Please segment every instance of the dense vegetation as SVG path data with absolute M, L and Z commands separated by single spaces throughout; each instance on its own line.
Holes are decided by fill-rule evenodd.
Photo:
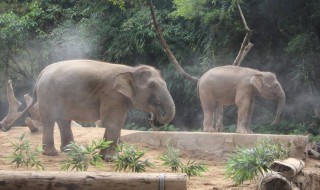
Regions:
M 165 54 L 157 38 L 146 1 L 138 0 L 125 0 L 121 1 L 113 0 L 96 1 L 82 0 L 2 0 L 0 6 L 0 120 L 7 114 L 6 91 L 6 80 L 12 79 L 16 95 L 23 103 L 22 98 L 25 93 L 30 93 L 37 75 L 48 64 L 62 60 L 83 58 L 101 60 L 131 65 L 142 64 L 153 65 L 161 70 L 176 104 L 177 113 L 173 124 L 181 129 L 196 130 L 200 129 L 202 125 L 202 110 L 193 83 L 181 78 L 172 65 Z M 266 100 L 258 99 L 253 118 L 253 131 L 290 134 L 295 133 L 307 133 L 319 134 L 320 94 L 319 95 L 320 77 L 320 2 L 316 0 L 241 0 L 241 5 L 249 26 L 254 31 L 250 41 L 255 45 L 241 65 L 248 67 L 275 72 L 287 95 L 287 101 L 280 125 L 271 127 L 268 123 L 272 121 L 276 103 Z M 244 36 L 245 32 L 234 0 L 158 0 L 154 2 L 158 20 L 161 26 L 164 36 L 183 68 L 192 75 L 199 76 L 208 69 L 220 65 L 231 64 L 237 54 Z M 236 117 L 236 109 L 231 106 L 225 110 L 225 125 L 229 126 L 228 131 L 233 129 Z M 133 110 L 129 115 L 128 123 L 145 123 L 144 115 Z

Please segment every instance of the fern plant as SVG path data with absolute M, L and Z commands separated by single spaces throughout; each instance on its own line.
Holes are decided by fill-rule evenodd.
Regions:
M 71 167 L 71 171 L 72 170 L 76 169 L 76 171 L 87 171 L 89 166 L 93 166 L 100 167 L 102 166 L 102 156 L 98 153 L 103 149 L 108 148 L 112 142 L 113 141 L 107 141 L 103 139 L 98 140 L 100 141 L 93 141 L 92 140 L 91 145 L 79 145 L 73 142 L 66 146 L 65 150 L 67 151 L 69 158 L 63 161 L 62 162 L 61 170 L 66 171 L 68 171 Z
M 183 165 L 179 158 L 180 154 L 180 150 L 175 148 L 171 145 L 170 146 L 168 142 L 167 145 L 167 149 L 165 154 L 160 157 L 160 158 L 163 162 L 163 164 L 162 165 L 166 167 L 171 168 L 171 171 L 174 172 L 178 172 L 178 171 L 182 166 Z
M 183 173 L 186 173 L 189 178 L 193 176 L 202 176 L 202 173 L 208 171 L 208 167 L 206 163 L 201 161 L 202 162 L 197 162 L 194 160 L 192 161 L 190 160 L 189 159 L 187 164 L 183 164 L 180 159 L 180 150 L 175 148 L 171 145 L 168 142 L 167 145 L 167 150 L 164 155 L 159 158 L 163 161 L 163 166 L 171 168 L 171 171 L 174 172 L 178 172 L 179 170 Z
M 132 170 L 130 171 L 133 172 L 145 172 L 147 166 L 148 167 L 154 167 L 154 164 L 152 163 L 147 159 L 143 161 L 141 159 L 144 155 L 146 151 L 147 150 L 141 150 L 136 146 L 125 143 L 121 143 L 116 147 L 116 151 L 119 153 L 114 156 L 114 163 L 115 163 L 114 167 L 116 171 L 126 171 L 126 169 Z
M 18 169 L 21 166 L 26 166 L 27 168 L 31 167 L 29 168 L 35 167 L 40 170 L 44 170 L 44 167 L 38 157 L 42 150 L 40 147 L 36 146 L 34 150 L 31 150 L 30 144 L 29 140 L 25 139 L 25 133 L 22 134 L 18 136 L 18 142 L 15 143 L 11 142 L 12 145 L 14 149 L 14 152 L 8 157 L 11 161 L 10 165 L 11 164 L 15 164 Z
M 184 174 L 185 172 L 189 178 L 192 176 L 197 176 L 201 177 L 203 172 L 207 172 L 208 171 L 208 167 L 206 163 L 202 161 L 200 162 L 196 162 L 194 159 L 192 162 L 190 159 L 186 165 L 182 165 L 181 170 Z
M 231 154 L 225 168 L 226 177 L 230 178 L 234 181 L 236 185 L 241 185 L 245 181 L 254 179 L 257 175 L 263 175 L 270 171 L 270 166 L 272 162 L 276 159 L 283 159 L 287 157 L 289 150 L 282 145 L 278 143 L 274 143 L 272 140 L 268 138 L 258 142 L 254 148 L 238 147 L 235 152 Z

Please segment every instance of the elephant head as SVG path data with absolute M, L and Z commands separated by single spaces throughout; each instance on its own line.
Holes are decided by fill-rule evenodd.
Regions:
M 154 113 L 158 122 L 166 124 L 172 120 L 175 114 L 175 107 L 174 102 L 167 88 L 166 82 L 162 78 L 159 71 L 154 68 L 147 66 L 139 66 L 134 68 L 129 72 L 122 73 L 115 77 L 114 82 L 114 86 L 115 90 L 127 97 L 131 102 L 134 107 L 140 110 Z
M 277 79 L 275 74 L 268 72 L 259 72 L 261 73 L 255 75 L 250 78 L 250 82 L 254 87 L 259 95 L 263 97 L 263 98 L 277 100 L 278 104 L 276 113 L 274 121 L 271 124 L 273 125 L 277 123 L 278 123 L 280 115 L 283 109 L 285 104 L 286 98 L 285 94 L 280 84 Z

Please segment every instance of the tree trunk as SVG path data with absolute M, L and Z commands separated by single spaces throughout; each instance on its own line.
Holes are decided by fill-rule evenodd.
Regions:
M 79 190 L 83 189 L 88 190 L 107 190 L 128 189 L 151 190 L 155 189 L 158 190 L 187 190 L 186 178 L 186 174 L 178 174 L 168 173 L 164 174 L 152 173 L 120 173 L 98 172 L 70 172 L 48 171 L 0 171 L 0 189 L 11 190 L 21 189 L 26 190 L 32 190 L 36 189 L 39 190 L 52 189 L 50 190 L 58 189 Z

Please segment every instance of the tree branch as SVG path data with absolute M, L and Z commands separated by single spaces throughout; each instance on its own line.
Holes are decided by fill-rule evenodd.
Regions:
M 240 14 L 243 23 L 246 31 L 246 35 L 241 45 L 240 49 L 236 58 L 233 63 L 233 65 L 240 66 L 240 65 L 244 58 L 251 49 L 254 46 L 252 45 L 254 44 L 250 43 L 250 38 L 252 34 L 252 30 L 249 28 L 247 24 L 241 8 L 238 0 L 237 3 L 237 4 Z
M 150 8 L 151 14 L 153 21 L 154 26 L 156 30 L 156 32 L 159 38 L 161 43 L 164 48 L 165 53 L 166 53 L 170 60 L 183 78 L 196 82 L 198 81 L 198 77 L 192 76 L 185 72 L 184 70 L 179 63 L 171 50 L 169 46 L 166 42 L 164 38 L 160 28 L 156 19 L 155 11 L 154 10 L 154 6 L 152 2 L 152 0 L 148 0 L 148 4 Z

